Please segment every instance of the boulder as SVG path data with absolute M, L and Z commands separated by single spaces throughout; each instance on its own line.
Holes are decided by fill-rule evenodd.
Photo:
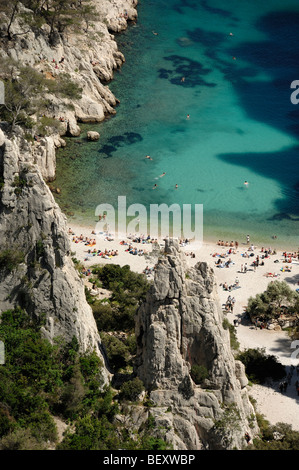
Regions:
M 89 131 L 88 130 L 87 135 L 88 140 L 92 141 L 96 141 L 99 140 L 100 136 L 100 134 L 98 132 L 94 131 Z

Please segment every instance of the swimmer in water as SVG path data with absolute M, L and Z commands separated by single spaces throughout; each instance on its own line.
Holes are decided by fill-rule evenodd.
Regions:
M 187 113 L 187 119 L 191 118 L 190 117 L 189 113 L 188 115 Z
M 144 158 L 151 160 L 153 159 L 148 155 Z
M 178 189 L 178 184 L 176 184 L 175 187 L 175 189 Z
M 156 189 L 158 187 L 157 184 L 154 184 L 153 188 L 151 189 Z
M 248 186 L 248 182 L 246 180 L 244 183 L 245 186 Z
M 166 173 L 167 172 L 163 172 L 160 176 L 160 178 L 164 176 Z

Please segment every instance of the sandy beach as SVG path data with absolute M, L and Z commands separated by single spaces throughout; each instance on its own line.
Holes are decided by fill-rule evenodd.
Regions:
M 205 261 L 214 269 L 217 285 L 219 300 L 224 305 L 229 294 L 236 299 L 233 313 L 226 313 L 228 319 L 232 324 L 236 320 L 242 320 L 236 328 L 240 349 L 255 348 L 265 348 L 266 353 L 276 356 L 279 361 L 286 366 L 288 371 L 291 365 L 297 365 L 291 357 L 295 350 L 286 332 L 266 329 L 257 329 L 242 318 L 247 304 L 248 298 L 264 291 L 269 283 L 275 280 L 286 281 L 294 291 L 298 287 L 299 275 L 299 261 L 293 258 L 291 263 L 284 263 L 283 250 L 277 249 L 275 253 L 263 259 L 265 265 L 260 265 L 255 269 L 251 264 L 257 255 L 262 259 L 266 247 L 254 246 L 254 241 L 247 244 L 246 240 L 240 240 L 237 248 L 217 245 L 217 241 L 213 242 L 204 242 L 201 247 L 191 243 L 180 248 L 186 255 L 187 265 L 192 266 L 201 261 Z M 101 233 L 91 233 L 96 229 L 70 223 L 69 221 L 71 246 L 75 257 L 88 269 L 95 264 L 110 264 L 129 265 L 133 271 L 141 273 L 147 268 L 153 269 L 157 258 L 150 256 L 154 245 L 150 243 L 138 243 L 133 241 L 134 235 L 122 239 L 114 238 L 113 234 Z M 299 431 L 299 400 L 295 386 L 297 376 L 295 371 L 286 392 L 282 394 L 278 389 L 278 383 L 268 386 L 254 385 L 249 388 L 249 393 L 256 401 L 257 410 L 272 424 L 279 422 L 284 422 L 292 425 L 293 429 Z M 88 246 L 82 241 L 77 241 L 80 236 L 91 239 L 95 244 Z M 228 291 L 222 287 L 226 282 L 229 287 L 237 283 L 238 288 Z M 230 260 L 229 267 L 218 267 L 219 260 L 224 263 Z M 130 245 L 138 251 L 136 255 L 127 252 Z M 164 240 L 158 240 L 159 246 L 164 247 Z M 243 272 L 245 263 L 248 267 L 247 272 Z M 107 254 L 98 257 L 98 251 Z M 118 252 L 117 256 L 111 256 L 111 252 Z M 154 275 L 150 270 L 149 279 Z M 123 240 L 128 244 L 120 244 Z

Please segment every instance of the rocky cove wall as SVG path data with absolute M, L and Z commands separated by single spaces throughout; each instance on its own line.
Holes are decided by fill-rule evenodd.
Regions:
M 57 34 L 54 47 L 48 43 L 49 26 L 43 25 L 37 32 L 31 31 L 26 34 L 19 35 L 24 29 L 17 20 L 13 23 L 11 34 L 15 34 L 13 44 L 5 50 L 1 50 L 1 57 L 10 57 L 23 65 L 30 65 L 50 80 L 55 80 L 60 73 L 65 73 L 69 75 L 70 79 L 82 89 L 82 95 L 81 99 L 59 98 L 54 95 L 45 96 L 51 103 L 48 113 L 49 117 L 61 118 L 61 124 L 62 130 L 58 134 L 40 139 L 31 145 L 31 151 L 45 181 L 54 181 L 56 172 L 56 149 L 65 145 L 63 135 L 80 136 L 80 123 L 97 122 L 103 121 L 108 114 L 115 114 L 115 107 L 118 101 L 106 84 L 113 79 L 114 71 L 124 63 L 125 58 L 119 50 L 113 34 L 125 30 L 129 22 L 137 19 L 136 0 L 93 0 L 94 17 L 87 31 L 65 34 L 63 38 Z M 63 57 L 63 62 L 59 63 Z

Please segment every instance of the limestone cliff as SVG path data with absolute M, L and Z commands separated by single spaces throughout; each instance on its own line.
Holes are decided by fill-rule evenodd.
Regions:
M 42 137 L 30 142 L 24 139 L 24 134 L 20 128 L 16 128 L 13 133 L 2 122 L 0 130 L 0 277 L 0 312 L 19 305 L 44 322 L 43 333 L 50 341 L 59 336 L 68 341 L 75 335 L 82 351 L 94 347 L 105 364 L 101 343 L 92 311 L 86 300 L 83 283 L 74 267 L 72 260 L 65 216 L 61 212 L 45 182 L 54 180 L 56 172 L 56 149 L 65 145 L 62 135 L 78 136 L 81 132 L 78 122 L 100 122 L 109 114 L 115 113 L 114 106 L 118 102 L 105 83 L 112 79 L 114 70 L 121 66 L 125 59 L 119 50 L 111 32 L 117 32 L 126 28 L 129 20 L 136 20 L 136 0 L 93 0 L 94 16 L 89 28 L 78 31 L 70 30 L 62 35 L 57 33 L 54 41 L 49 41 L 49 26 L 45 24 L 39 28 L 33 28 L 28 24 L 24 24 L 26 13 L 31 13 L 21 3 L 17 6 L 20 14 L 11 25 L 11 39 L 1 42 L 0 56 L 13 58 L 20 66 L 29 65 L 50 80 L 55 80 L 60 73 L 65 74 L 83 90 L 81 99 L 61 98 L 48 94 L 45 98 L 50 102 L 49 117 L 61 118 L 62 131 L 58 134 Z M 7 19 L 3 9 L 1 15 L 0 33 L 4 32 Z M 108 367 L 103 367 L 104 381 L 108 381 Z
M 65 35 L 56 35 L 54 43 L 49 41 L 49 26 L 45 24 L 37 30 L 23 24 L 25 20 L 16 18 L 11 28 L 13 40 L 5 45 L 1 44 L 0 57 L 10 57 L 23 66 L 28 65 L 40 72 L 49 80 L 55 80 L 61 74 L 65 74 L 83 90 L 81 99 L 63 98 L 49 94 L 44 97 L 52 104 L 47 113 L 48 117 L 62 118 L 60 135 L 51 136 L 46 139 L 42 138 L 39 143 L 35 143 L 32 149 L 45 181 L 51 181 L 55 180 L 56 164 L 55 149 L 64 144 L 61 135 L 79 136 L 81 132 L 79 123 L 97 123 L 103 121 L 107 115 L 116 113 L 114 108 L 118 101 L 106 84 L 113 79 L 114 73 L 124 62 L 125 58 L 118 48 L 113 32 L 119 32 L 127 28 L 127 22 L 136 20 L 137 16 L 136 6 L 137 0 L 91 0 L 94 12 L 93 19 L 88 28 L 77 31 L 69 30 Z M 21 3 L 18 8 L 25 14 L 29 12 Z M 0 32 L 5 29 L 5 22 L 0 22 Z
M 17 135 L 10 141 L 4 134 L 0 129 L 0 179 L 1 183 L 0 200 L 0 238 L 1 242 L 0 291 L 0 311 L 20 306 L 44 322 L 43 333 L 51 342 L 55 336 L 70 341 L 74 335 L 78 340 L 82 351 L 95 348 L 104 361 L 101 350 L 101 343 L 91 308 L 86 301 L 83 282 L 79 277 L 72 260 L 65 216 L 57 205 L 37 166 L 34 162 L 25 140 Z M 104 368 L 104 376 L 107 381 L 108 374 Z
M 149 392 L 151 401 L 156 405 L 150 409 L 156 420 L 157 427 L 164 427 L 164 437 L 177 449 L 241 449 L 246 443 L 244 437 L 247 431 L 251 436 L 258 430 L 253 408 L 249 401 L 246 388 L 247 381 L 242 364 L 234 360 L 230 347 L 229 332 L 222 327 L 223 317 L 217 295 L 213 271 L 204 263 L 199 263 L 187 272 L 184 255 L 180 253 L 178 244 L 171 240 L 166 243 L 165 256 L 158 262 L 154 282 L 145 302 L 140 308 L 137 315 L 136 334 L 138 348 L 136 366 L 136 372 Z M 201 366 L 209 375 L 197 386 L 190 376 L 191 369 L 193 365 Z

